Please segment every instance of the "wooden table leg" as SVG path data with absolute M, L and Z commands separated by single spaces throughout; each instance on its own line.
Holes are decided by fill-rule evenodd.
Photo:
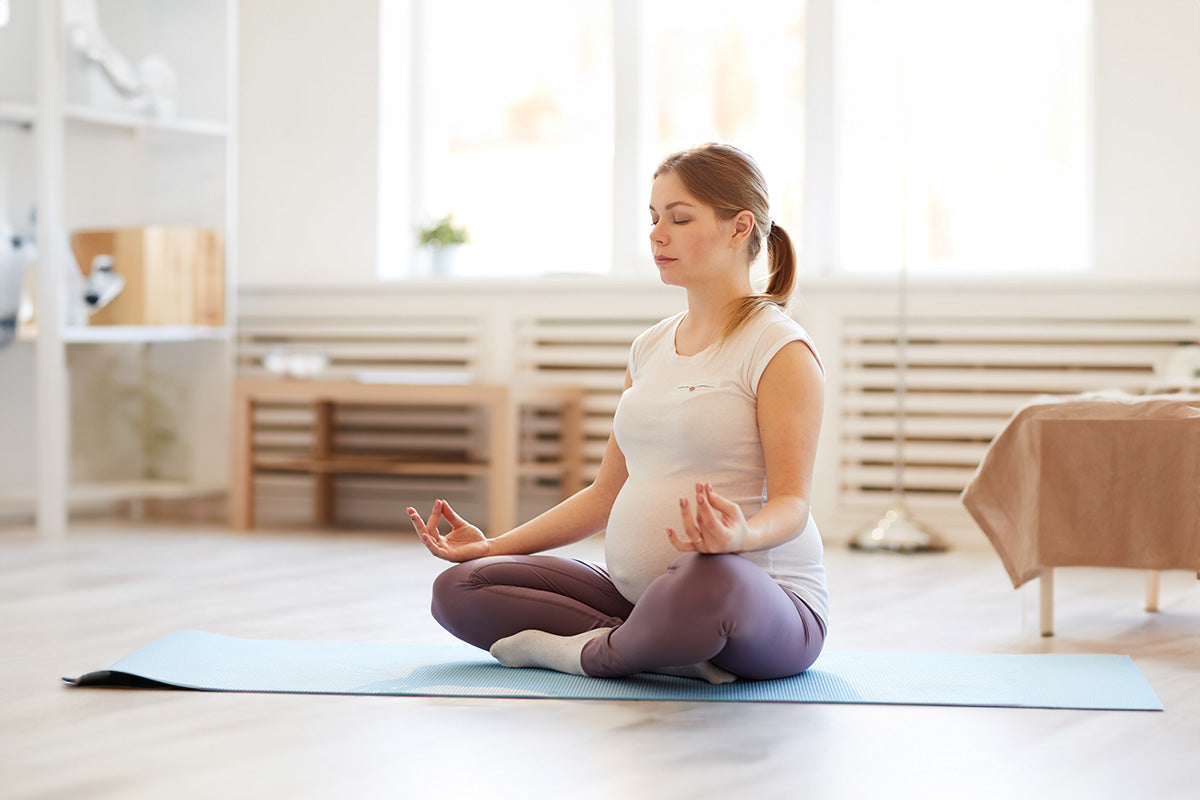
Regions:
M 313 473 L 313 499 L 314 521 L 319 527 L 331 527 L 334 523 L 336 514 L 334 474 L 323 470 L 318 470 Z M 315 414 L 313 455 L 318 462 L 331 457 L 333 450 L 334 404 L 330 401 L 317 401 L 314 406 Z
M 1040 601 L 1040 627 L 1041 635 L 1045 637 L 1053 636 L 1054 630 L 1054 573 L 1052 568 L 1044 568 L 1039 579 Z
M 489 536 L 497 536 L 515 526 L 516 519 L 516 504 L 518 481 L 518 453 L 514 406 L 510 392 L 505 390 L 494 394 L 487 404 L 489 410 L 488 485 L 488 529 L 484 532 Z
M 1145 611 L 1149 612 L 1157 612 L 1159 608 L 1160 578 L 1160 572 L 1156 570 L 1147 571 L 1146 580 Z
M 242 530 L 253 528 L 255 523 L 254 516 L 253 455 L 254 446 L 253 399 L 247 394 L 235 392 L 231 413 L 231 464 L 229 493 L 230 523 L 232 528 Z

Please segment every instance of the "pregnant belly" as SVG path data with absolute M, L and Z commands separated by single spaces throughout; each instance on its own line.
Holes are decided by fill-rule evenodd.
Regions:
M 636 498 L 623 491 L 614 504 L 605 535 L 605 552 L 606 566 L 615 584 L 624 597 L 636 603 L 651 582 L 664 573 L 679 552 L 669 541 L 666 531 L 668 525 L 679 531 L 681 527 L 677 497 Z

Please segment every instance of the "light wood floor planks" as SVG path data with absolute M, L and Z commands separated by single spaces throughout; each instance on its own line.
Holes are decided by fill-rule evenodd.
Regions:
M 1164 702 L 1165 713 L 873 706 L 386 698 L 69 689 L 58 678 L 103 667 L 160 635 L 187 627 L 250 637 L 361 640 L 440 640 L 444 635 L 427 615 L 427 585 L 441 567 L 406 534 L 263 532 L 243 536 L 220 528 L 120 522 L 78 523 L 63 541 L 41 542 L 27 529 L 0 527 L 0 798 L 540 798 L 796 798 L 941 797 L 1194 798 L 1200 740 L 1200 588 L 1194 574 L 1165 574 L 1159 614 L 1142 611 L 1143 575 L 1115 570 L 1059 570 L 1056 638 L 1037 636 L 1037 594 L 1013 591 L 997 558 L 988 551 L 911 556 L 857 553 L 831 545 L 826 553 L 835 607 L 830 649 L 980 652 L 1130 653 Z M 573 552 L 598 558 L 595 542 Z

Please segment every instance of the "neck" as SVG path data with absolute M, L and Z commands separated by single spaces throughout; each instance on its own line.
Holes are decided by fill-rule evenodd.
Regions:
M 752 293 L 748 270 L 738 272 L 736 276 L 726 281 L 714 282 L 687 288 L 688 317 L 698 322 L 722 324 L 729 305 L 733 302 Z
M 731 281 L 727 283 L 687 287 L 687 315 L 680 333 L 687 343 L 679 342 L 681 349 L 701 351 L 719 337 L 728 320 L 729 308 L 733 302 L 753 293 L 747 273 L 744 280 Z

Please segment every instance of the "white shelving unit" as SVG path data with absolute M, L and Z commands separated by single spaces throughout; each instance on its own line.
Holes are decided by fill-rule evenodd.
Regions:
M 0 512 L 34 503 L 39 532 L 46 537 L 65 533 L 71 508 L 110 501 L 192 497 L 227 487 L 227 424 L 233 361 L 231 325 L 235 319 L 237 0 L 95 0 L 100 25 L 110 43 L 134 64 L 149 56 L 162 56 L 177 76 L 177 113 L 163 118 L 130 110 L 95 88 L 103 79 L 70 49 L 63 22 L 69 0 L 11 0 L 10 22 L 0 30 L 0 209 L 18 223 L 30 207 L 37 207 L 37 332 L 25 331 L 9 348 L 34 348 L 33 357 L 9 356 L 17 366 L 32 366 L 31 397 L 18 398 L 37 418 L 32 448 L 37 475 L 33 487 L 0 488 Z M 178 224 L 220 229 L 225 244 L 225 327 L 163 326 L 68 326 L 68 277 L 75 264 L 67 242 L 70 230 L 131 226 Z M 184 402 L 179 428 L 188 441 L 177 475 L 149 478 L 131 472 L 118 453 L 88 460 L 80 451 L 80 431 L 72 431 L 72 382 L 83 376 L 104 387 L 104 360 L 163 365 Z M 88 396 L 102 428 L 109 398 Z M 8 401 L 18 389 L 11 384 L 0 392 Z
M 227 327 L 195 326 L 97 326 L 89 327 L 66 328 L 63 332 L 63 340 L 67 343 L 137 343 L 146 344 L 176 342 L 215 341 L 229 341 L 231 332 Z
M 0 122 L 27 128 L 32 126 L 37 114 L 36 106 L 31 104 L 11 103 L 0 103 Z
M 142 117 L 122 112 L 116 112 L 90 108 L 84 106 L 68 105 L 64 110 L 64 117 L 70 121 L 92 124 L 98 126 L 125 129 L 131 132 L 142 131 L 156 131 L 223 138 L 229 135 L 229 127 L 222 122 L 203 119 L 159 119 Z

